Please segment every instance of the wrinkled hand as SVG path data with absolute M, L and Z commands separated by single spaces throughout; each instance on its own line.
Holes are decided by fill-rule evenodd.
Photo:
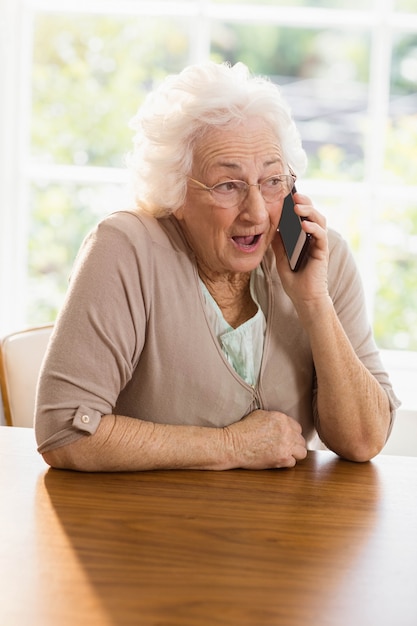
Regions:
M 297 461 L 305 458 L 307 454 L 306 443 L 299 423 L 292 418 L 280 412 L 272 411 L 256 410 L 241 420 L 223 429 L 227 440 L 227 446 L 232 452 L 232 466 L 256 470 L 274 468 L 294 467 Z
M 307 263 L 297 272 L 292 272 L 289 266 L 280 234 L 277 232 L 272 244 L 276 259 L 277 267 L 284 289 L 293 302 L 297 309 L 310 302 L 319 300 L 328 296 L 327 274 L 328 270 L 328 243 L 325 217 L 314 208 L 310 198 L 297 192 L 294 196 L 295 205 L 294 210 L 301 217 L 308 218 L 302 222 L 302 229 L 313 236 L 310 243 Z

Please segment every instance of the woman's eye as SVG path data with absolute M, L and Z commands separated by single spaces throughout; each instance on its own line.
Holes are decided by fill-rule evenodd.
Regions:
M 279 186 L 281 182 L 280 178 L 278 177 L 272 177 L 263 182 L 263 183 L 269 187 L 272 187 Z
M 237 189 L 237 186 L 234 181 L 226 181 L 223 183 L 219 183 L 221 184 L 216 185 L 215 189 L 220 192 L 225 193 L 233 191 Z

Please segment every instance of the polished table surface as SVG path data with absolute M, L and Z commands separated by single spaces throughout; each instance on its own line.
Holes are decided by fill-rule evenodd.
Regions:
M 49 469 L 35 450 L 33 430 L 0 426 L 0 488 L 1 506 L 0 539 L 0 625 L 5 626 L 105 626 L 109 625 L 170 626 L 228 625 L 235 626 L 417 626 L 417 458 L 380 456 L 365 465 L 342 461 L 330 452 L 310 452 L 307 459 L 292 469 L 253 472 L 242 470 L 223 472 L 173 471 L 114 474 L 87 474 Z

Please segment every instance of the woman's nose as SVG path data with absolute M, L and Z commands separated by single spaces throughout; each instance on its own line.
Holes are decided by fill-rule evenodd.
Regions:
M 246 196 L 243 201 L 240 208 L 240 215 L 241 219 L 245 219 L 253 223 L 261 223 L 267 219 L 269 213 L 264 199 L 261 193 L 259 186 L 255 185 L 251 185 L 248 189 Z

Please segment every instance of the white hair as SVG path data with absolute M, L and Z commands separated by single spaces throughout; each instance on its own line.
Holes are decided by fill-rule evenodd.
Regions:
M 163 217 L 175 211 L 183 205 L 186 193 L 187 177 L 191 172 L 194 146 L 207 130 L 213 127 L 229 127 L 253 117 L 260 117 L 270 124 L 277 136 L 286 163 L 299 176 L 305 169 L 307 160 L 298 131 L 292 118 L 289 107 L 282 96 L 279 87 L 266 78 L 251 76 L 247 67 L 242 62 L 231 66 L 225 63 L 208 62 L 187 67 L 180 74 L 168 76 L 157 89 L 149 94 L 130 124 L 135 131 L 133 142 L 134 146 L 127 158 L 127 164 L 131 172 L 133 188 L 138 210 L 143 211 L 157 217 Z

